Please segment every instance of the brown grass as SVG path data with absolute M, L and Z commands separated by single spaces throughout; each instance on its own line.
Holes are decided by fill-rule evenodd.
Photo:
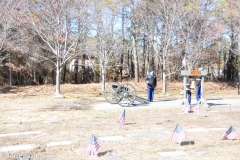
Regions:
M 224 159 L 235 160 L 239 159 L 239 154 L 240 144 L 239 135 L 235 141 L 224 140 L 220 139 L 224 131 L 192 132 L 187 132 L 187 139 L 184 141 L 194 141 L 195 145 L 187 145 L 181 146 L 171 141 L 171 135 L 176 125 L 179 124 L 185 129 L 198 128 L 227 128 L 231 125 L 240 132 L 240 128 L 239 115 L 240 111 L 239 107 L 232 107 L 230 111 L 228 106 L 216 106 L 208 108 L 202 108 L 200 116 L 193 113 L 186 114 L 181 112 L 181 105 L 176 108 L 169 108 L 163 107 L 147 109 L 136 109 L 126 108 L 126 125 L 120 126 L 117 121 L 120 114 L 121 110 L 91 110 L 92 103 L 98 103 L 105 102 L 104 96 L 99 94 L 100 88 L 100 84 L 85 84 L 73 85 L 67 84 L 60 87 L 65 97 L 64 99 L 54 99 L 52 96 L 55 90 L 54 86 L 49 85 L 39 86 L 17 87 L 0 87 L 1 95 L 0 112 L 2 113 L 0 119 L 0 134 L 8 133 L 34 131 L 42 131 L 42 134 L 18 136 L 0 137 L 0 147 L 24 144 L 34 144 L 34 149 L 29 151 L 20 151 L 5 153 L 0 153 L 0 159 L 20 154 L 36 156 L 53 156 L 48 159 L 67 160 L 104 159 L 110 156 L 118 156 L 125 160 L 142 160 L 149 159 L 153 160 L 164 159 Z M 236 86 L 231 86 L 225 83 L 217 83 L 207 82 L 205 85 L 205 98 L 238 98 Z M 113 136 L 123 136 L 125 140 L 117 141 L 100 141 L 101 145 L 98 157 L 85 156 L 85 154 L 91 134 L 95 134 L 96 137 Z M 159 82 L 155 95 L 156 99 L 170 100 L 183 98 L 179 94 L 183 83 L 174 83 L 168 84 L 168 92 L 164 94 L 161 93 L 161 85 Z M 156 153 L 160 152 L 177 151 L 179 150 L 186 152 L 189 156 L 169 157 L 162 157 Z M 70 145 L 47 147 L 46 143 L 65 140 L 74 142 Z M 146 87 L 144 83 L 134 84 L 138 93 L 142 97 L 146 96 Z M 146 134 L 142 136 L 128 137 L 127 135 L 132 133 Z M 196 151 L 205 151 L 206 154 L 200 154 Z M 74 105 L 78 105 L 78 107 L 70 107 Z M 19 112 L 22 108 L 22 114 Z M 210 111 L 219 111 L 217 112 L 208 112 Z M 164 134 L 163 131 L 169 131 Z M 49 123 L 55 121 L 57 123 Z

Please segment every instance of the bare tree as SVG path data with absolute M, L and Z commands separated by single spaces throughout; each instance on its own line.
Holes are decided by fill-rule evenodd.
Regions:
M 8 53 L 6 53 L 7 45 L 8 44 L 6 44 L 10 34 L 13 21 L 13 18 L 8 14 L 9 2 L 8 4 L 6 0 L 4 0 L 0 2 L 0 4 L 2 7 L 0 17 L 0 64 L 1 64 L 3 60 L 7 57 L 8 57 Z
M 154 17 L 152 23 L 153 24 L 155 29 L 153 37 L 149 37 L 150 46 L 154 49 L 155 55 L 159 57 L 159 62 L 162 67 L 162 72 L 163 88 L 162 92 L 165 93 L 166 91 L 166 84 L 167 68 L 168 58 L 171 53 L 169 53 L 169 49 L 173 46 L 173 39 L 175 35 L 175 31 L 176 27 L 178 24 L 178 17 L 179 11 L 180 5 L 179 7 L 179 2 L 173 1 L 159 0 L 151 1 L 151 2 L 148 7 L 150 8 Z
M 0 64 L 7 56 L 8 58 L 8 63 L 5 64 L 10 67 L 9 68 L 9 81 L 10 87 L 12 84 L 12 70 L 13 68 L 17 68 L 18 64 L 14 64 L 10 61 L 12 61 L 10 54 L 15 54 L 19 55 L 26 52 L 27 50 L 27 43 L 29 42 L 29 38 L 31 37 L 28 30 L 26 26 L 26 18 L 23 16 L 25 11 L 23 7 L 22 6 L 22 2 L 21 0 L 17 1 L 5 1 L 5 0 L 0 2 L 2 7 L 1 13 L 0 16 Z
M 134 73 L 135 83 L 138 83 L 139 81 L 139 60 L 137 51 L 137 45 L 138 47 L 137 41 L 139 33 L 139 22 L 138 13 L 138 9 L 137 9 L 139 4 L 138 1 L 132 0 L 130 0 L 130 5 L 129 3 L 131 13 L 130 14 L 129 19 L 131 23 L 131 28 L 129 29 L 131 37 L 132 43 L 132 50 L 134 61 Z
M 107 4 L 102 1 L 96 1 L 94 5 L 94 9 L 93 14 L 92 29 L 95 34 L 88 42 L 88 56 L 90 57 L 92 56 L 96 58 L 99 63 L 101 71 L 101 84 L 102 82 L 101 92 L 104 92 L 105 89 L 106 75 L 107 68 L 114 62 L 118 60 L 121 53 L 122 39 L 118 37 L 121 30 L 121 28 L 116 27 L 117 23 L 117 10 L 116 3 L 113 3 Z
M 217 8 L 217 10 L 216 14 L 221 23 L 224 27 L 224 30 L 222 34 L 227 38 L 222 37 L 222 41 L 220 44 L 225 56 L 223 61 L 224 67 L 223 66 L 224 72 L 224 77 L 228 80 L 229 80 L 233 81 L 236 76 L 238 72 L 237 65 L 240 53 L 239 52 L 239 44 L 240 24 L 240 14 L 239 16 L 240 10 L 240 1 L 229 0 L 228 1 L 224 1 L 218 6 L 221 6 Z
M 80 42 L 79 44 L 79 39 L 81 35 L 75 27 L 78 26 L 78 22 L 81 18 L 81 14 L 85 12 L 88 2 L 84 0 L 80 1 L 69 0 L 63 1 L 54 0 L 50 1 L 40 0 L 30 1 L 26 0 L 27 7 L 26 10 L 29 11 L 27 15 L 32 26 L 36 34 L 35 40 L 41 45 L 39 45 L 43 51 L 38 56 L 45 60 L 52 62 L 56 68 L 56 90 L 54 96 L 57 97 L 62 97 L 60 90 L 60 74 L 64 65 L 67 61 L 73 57 L 78 53 L 80 53 L 79 48 Z M 78 6 L 82 6 L 82 9 L 80 11 Z
M 201 55 L 200 53 L 207 48 L 209 48 L 213 40 L 217 39 L 216 35 L 220 33 L 219 29 L 211 20 L 212 17 L 210 16 L 211 8 L 212 3 L 209 0 L 206 4 L 201 1 L 178 1 L 154 0 L 147 3 L 147 9 L 145 9 L 148 14 L 148 18 L 144 18 L 144 22 L 148 25 L 146 28 L 148 32 L 146 33 L 153 33 L 152 36 L 148 36 L 148 46 L 154 49 L 155 57 L 159 58 L 158 62 L 162 69 L 163 90 L 162 91 L 164 94 L 167 90 L 166 81 L 166 77 L 176 73 L 183 67 L 180 66 L 174 70 L 173 69 L 171 64 L 177 62 L 172 62 L 173 59 L 169 57 L 178 57 L 183 58 L 183 54 L 187 54 L 188 61 L 191 67 L 192 66 L 196 65 Z M 149 32 L 149 26 L 152 26 L 154 32 Z

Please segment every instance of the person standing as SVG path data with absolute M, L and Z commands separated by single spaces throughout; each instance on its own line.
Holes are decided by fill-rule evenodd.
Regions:
M 148 101 L 151 102 L 153 101 L 154 93 L 154 89 L 156 86 L 157 82 L 156 75 L 155 75 L 153 70 L 151 70 L 149 74 L 150 75 L 147 75 L 146 79 L 147 87 Z
M 201 98 L 201 77 L 200 77 L 196 79 L 196 99 L 198 102 Z
M 186 92 L 188 104 L 188 105 L 191 109 L 191 91 L 190 84 L 187 84 L 186 88 Z

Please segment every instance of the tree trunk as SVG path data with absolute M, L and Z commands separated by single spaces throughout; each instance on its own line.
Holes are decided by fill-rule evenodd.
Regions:
M 64 71 L 63 76 L 63 84 L 65 84 L 66 72 L 66 63 L 64 66 L 64 70 L 63 73 Z
M 138 59 L 136 45 L 136 36 L 134 33 L 132 41 L 133 50 L 134 62 L 134 71 L 135 73 L 134 72 L 135 78 L 135 83 L 139 83 L 139 68 Z
M 93 78 L 95 84 L 96 83 L 98 82 L 97 75 L 93 67 L 90 69 L 92 69 L 94 76 L 94 80 Z
M 128 70 L 129 68 L 129 77 L 131 80 L 132 76 L 132 72 L 131 59 L 130 55 L 131 56 L 130 54 L 130 50 L 128 50 L 128 52 L 127 57 L 128 55 L 127 59 L 127 63 L 129 67 Z
M 85 73 L 85 62 L 86 56 L 85 53 L 82 57 L 82 61 L 81 72 L 81 83 L 85 83 L 85 75 L 84 77 Z
M 36 75 L 35 66 L 33 66 L 33 82 L 36 83 Z
M 125 17 L 124 12 L 124 5 L 122 8 L 122 38 L 123 36 L 122 45 L 122 52 L 120 60 L 121 65 L 120 70 L 120 76 L 119 79 L 120 77 L 120 82 L 122 82 L 122 75 L 123 65 L 124 51 L 125 41 L 124 26 L 124 15 Z
M 101 66 L 101 80 L 102 84 L 101 89 L 101 93 L 104 94 L 105 90 L 106 75 L 106 64 L 105 59 L 106 51 L 104 51 L 103 55 L 100 62 Z
M 143 61 L 142 72 L 142 76 L 144 79 L 145 75 L 145 70 L 146 56 L 146 37 L 148 36 L 144 35 L 143 42 Z
M 12 86 L 12 68 L 10 62 L 11 64 L 10 60 L 11 62 L 10 57 L 9 55 L 9 85 Z
M 150 63 L 150 48 L 149 50 L 150 46 L 147 47 L 146 60 L 146 67 L 147 65 L 146 69 L 146 73 L 148 76 L 149 72 L 150 66 L 149 68 L 150 64 L 149 61 Z
M 56 91 L 54 95 L 55 98 L 63 98 L 63 96 L 60 91 L 60 75 L 61 71 L 60 64 L 60 58 L 57 59 L 56 72 Z
M 166 93 L 166 89 L 167 91 L 166 86 L 166 60 L 164 56 L 163 58 L 163 69 L 162 73 L 163 71 L 162 75 L 163 83 L 162 81 L 163 85 L 162 93 Z
M 122 78 L 123 64 L 123 51 L 124 53 L 123 49 L 122 52 L 120 60 L 120 65 L 121 63 L 120 68 L 120 76 L 119 79 L 120 77 L 120 82 L 122 82 Z
M 106 76 L 106 71 L 105 66 L 102 65 L 101 68 L 101 84 L 102 82 L 101 87 L 101 93 L 103 94 L 105 90 L 105 82 L 106 81 L 105 77 L 106 79 L 105 74 Z
M 78 84 L 78 59 L 76 59 L 74 63 L 74 69 L 75 79 L 74 77 L 75 81 L 75 84 Z

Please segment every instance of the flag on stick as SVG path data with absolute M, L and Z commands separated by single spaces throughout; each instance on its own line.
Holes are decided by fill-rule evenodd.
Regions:
M 97 156 L 97 151 L 100 146 L 100 144 L 94 135 L 92 133 L 91 139 L 90 137 L 90 142 L 87 149 L 86 154 L 86 155 L 90 155 Z
M 223 139 L 233 140 L 238 134 L 238 133 L 231 125 L 230 127 L 223 135 Z
M 199 103 L 199 101 L 196 106 L 194 108 L 194 112 L 197 114 L 199 114 L 200 110 Z
M 125 108 L 119 118 L 119 121 L 120 125 L 124 125 L 125 123 Z
M 180 144 L 182 141 L 186 136 L 186 134 L 183 130 L 179 124 L 178 123 L 175 129 L 171 139 L 173 140 L 171 141 L 173 141 Z
M 189 109 L 190 109 L 190 105 L 188 105 L 188 103 L 186 101 L 182 103 L 184 103 L 182 110 L 183 112 L 188 113 Z
M 182 66 L 184 66 L 185 68 L 186 64 L 186 57 L 185 55 L 182 61 Z

